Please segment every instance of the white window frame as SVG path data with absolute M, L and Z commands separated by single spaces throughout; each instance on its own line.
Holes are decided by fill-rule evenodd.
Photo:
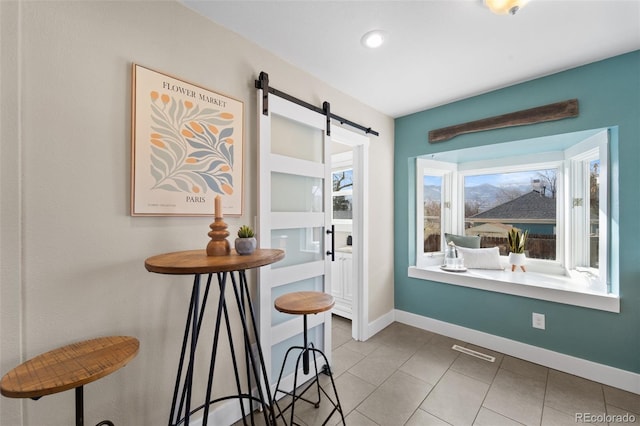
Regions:
M 611 293 L 610 274 L 608 260 L 609 246 L 608 225 L 608 131 L 603 131 L 567 149 L 507 158 L 484 160 L 459 164 L 418 157 L 416 163 L 416 253 L 415 266 L 410 266 L 408 276 L 470 287 L 610 311 L 619 312 L 619 295 Z M 510 271 L 468 270 L 463 275 L 439 270 L 443 262 L 443 252 L 424 253 L 424 224 L 423 175 L 443 176 L 442 223 L 441 227 L 443 246 L 445 232 L 458 233 L 464 228 L 464 187 L 464 176 L 472 175 L 546 169 L 553 168 L 558 169 L 557 196 L 559 201 L 556 213 L 556 260 L 528 259 L 527 273 L 514 274 Z M 589 267 L 589 247 L 574 254 L 574 248 L 588 246 L 589 204 L 589 162 L 597 156 L 600 160 L 599 265 L 598 272 Z M 583 198 L 581 208 L 573 208 L 573 198 Z M 506 256 L 501 256 L 503 266 L 509 265 Z
M 609 270 L 608 253 L 608 219 L 609 215 L 608 196 L 608 168 L 608 139 L 598 134 L 574 146 L 566 151 L 566 160 L 567 172 L 571 179 L 567 183 L 571 200 L 583 200 L 572 204 L 566 217 L 573 225 L 567 232 L 567 237 L 574 249 L 567 254 L 567 269 L 573 274 L 585 274 L 593 280 L 598 280 L 601 291 L 610 291 L 611 287 Z M 598 269 L 590 267 L 590 244 L 583 242 L 588 237 L 590 225 L 590 162 L 597 157 L 600 161 L 599 182 L 599 265 Z
M 453 220 L 457 213 L 457 202 L 453 202 L 457 197 L 457 190 L 455 185 L 453 185 L 453 178 L 454 174 L 457 170 L 457 164 L 417 158 L 416 177 L 418 190 L 416 192 L 416 217 L 421 219 L 417 220 L 416 228 L 417 240 L 419 263 L 421 266 L 433 264 L 433 259 L 441 256 L 444 249 L 444 229 L 458 229 Z M 423 186 L 424 176 L 442 177 L 441 190 L 441 251 L 424 253 L 424 197 Z M 424 172 L 428 169 L 428 173 Z

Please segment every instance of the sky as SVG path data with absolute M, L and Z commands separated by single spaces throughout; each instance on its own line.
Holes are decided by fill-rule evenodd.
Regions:
M 488 184 L 498 187 L 507 186 L 530 185 L 533 179 L 539 178 L 537 171 L 527 171 L 525 172 L 519 172 L 479 175 L 469 176 L 465 177 L 465 187 L 471 187 Z M 424 175 L 424 185 L 430 185 L 441 186 L 441 177 L 437 176 L 430 176 Z

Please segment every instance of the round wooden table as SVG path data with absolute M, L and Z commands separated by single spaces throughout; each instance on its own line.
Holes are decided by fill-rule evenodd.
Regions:
M 217 256 L 207 256 L 205 249 L 175 252 L 153 256 L 145 260 L 145 267 L 149 272 L 178 275 L 194 275 L 193 286 L 188 311 L 170 414 L 169 425 L 174 426 L 181 424 L 188 425 L 192 414 L 203 409 L 202 425 L 206 426 L 208 422 L 209 406 L 216 402 L 235 398 L 239 400 L 243 418 L 246 417 L 244 400 L 256 401 L 260 403 L 266 424 L 275 424 L 275 419 L 268 377 L 261 346 L 258 336 L 259 331 L 246 277 L 245 270 L 270 265 L 284 258 L 284 251 L 275 249 L 258 249 L 249 255 L 238 255 L 233 249 L 229 255 Z M 216 274 L 219 290 L 214 335 L 205 401 L 193 409 L 191 407 L 191 396 L 197 343 L 212 279 Z M 223 316 L 229 343 L 235 378 L 236 393 L 232 395 L 211 399 L 219 336 Z M 225 293 L 228 277 L 230 277 L 243 331 L 242 337 L 244 348 L 247 370 L 246 387 L 241 383 Z M 252 374 L 257 380 L 258 398 L 253 395 Z M 205 273 L 207 278 L 201 303 L 201 277 Z M 257 360 L 252 349 L 250 338 L 255 335 L 257 350 Z M 251 421 L 254 425 L 253 411 L 251 411 Z
M 138 354 L 139 342 L 137 338 L 126 336 L 107 336 L 71 344 L 39 355 L 25 362 L 8 372 L 2 379 L 0 383 L 0 390 L 3 396 L 14 398 L 27 398 L 38 399 L 43 396 L 65 391 L 75 388 L 76 412 L 76 426 L 84 425 L 83 394 L 83 386 L 114 372 L 123 367 Z M 97 425 L 113 425 L 111 421 L 105 420 Z

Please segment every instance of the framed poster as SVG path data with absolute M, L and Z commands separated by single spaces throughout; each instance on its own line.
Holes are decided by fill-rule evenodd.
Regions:
M 244 106 L 242 102 L 201 87 L 138 65 L 133 63 L 132 84 L 132 142 L 131 215 L 176 216 L 212 216 L 214 212 L 214 200 L 217 194 L 222 196 L 222 211 L 224 215 L 237 216 L 242 214 L 243 186 L 243 120 Z

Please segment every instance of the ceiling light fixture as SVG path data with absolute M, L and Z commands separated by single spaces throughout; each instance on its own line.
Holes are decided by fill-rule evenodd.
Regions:
M 501 15 L 507 14 L 514 15 L 523 7 L 524 7 L 529 0 L 484 0 L 484 3 L 493 13 Z
M 380 47 L 384 43 L 385 39 L 385 35 L 383 31 L 379 30 L 372 30 L 363 35 L 361 39 L 361 43 L 366 47 L 374 49 Z

